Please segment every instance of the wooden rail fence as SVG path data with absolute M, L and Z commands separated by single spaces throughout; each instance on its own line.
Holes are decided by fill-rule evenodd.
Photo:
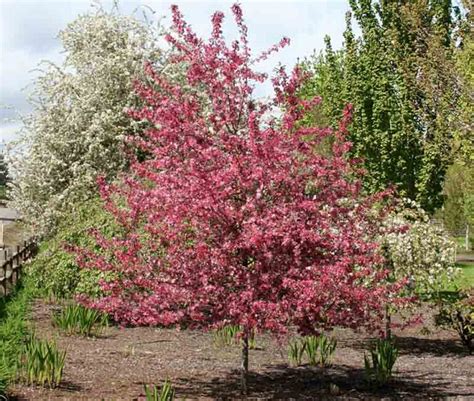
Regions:
M 37 251 L 37 243 L 33 238 L 28 241 L 25 241 L 22 247 L 18 245 L 13 253 L 11 249 L 6 249 L 0 250 L 0 297 L 6 296 L 11 292 L 18 282 L 20 278 L 22 268 L 24 263 L 35 255 Z

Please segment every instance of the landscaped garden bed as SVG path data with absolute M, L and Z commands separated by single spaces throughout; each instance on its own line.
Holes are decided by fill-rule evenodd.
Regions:
M 237 399 L 241 398 L 238 365 L 240 346 L 219 346 L 215 344 L 213 332 L 207 332 L 144 327 L 123 329 L 110 326 L 97 338 L 61 335 L 51 322 L 51 316 L 57 305 L 37 301 L 33 306 L 32 317 L 38 337 L 55 338 L 59 348 L 67 351 L 63 382 L 55 389 L 15 385 L 11 392 L 21 400 L 101 400 L 132 400 L 144 395 L 144 384 L 162 384 L 168 378 L 176 390 L 177 399 Z M 370 386 L 365 380 L 363 365 L 364 355 L 368 353 L 371 337 L 345 329 L 336 329 L 333 334 L 339 341 L 330 367 L 313 367 L 306 365 L 291 368 L 288 361 L 286 343 L 279 343 L 269 336 L 256 336 L 256 349 L 250 350 L 249 397 L 261 399 L 313 399 L 320 397 L 348 399 L 413 398 L 426 400 L 431 398 L 448 397 L 467 399 L 474 396 L 474 357 L 467 354 L 455 332 L 438 329 L 432 325 L 429 310 L 422 310 L 426 324 L 394 332 L 400 355 L 395 365 L 394 376 L 387 386 L 378 389 Z M 423 334 L 422 326 L 430 329 L 430 334 Z
M 473 37 L 464 32 L 471 23 L 471 9 L 436 0 L 396 1 L 350 0 L 342 49 L 335 51 L 328 36 L 324 53 L 296 62 L 290 71 L 279 63 L 265 73 L 258 64 L 291 44 L 286 35 L 257 54 L 240 3 L 230 6 L 236 38 L 229 42 L 224 12 L 212 13 L 210 38 L 202 40 L 176 4 L 172 6 L 169 28 L 144 18 L 122 16 L 117 3 L 109 13 L 101 7 L 67 25 L 60 35 L 65 53 L 62 65 L 48 64 L 35 81 L 33 114 L 23 117 L 25 134 L 9 149 L 8 166 L 0 161 L 0 186 L 8 185 L 7 198 L 36 238 L 26 253 L 19 251 L 2 264 L 3 289 L 0 300 L 0 400 L 122 400 L 171 401 L 179 399 L 474 399 L 474 291 L 469 236 L 474 216 L 472 149 L 469 139 L 472 84 L 464 65 Z M 10 226 L 3 242 L 11 246 L 23 239 L 23 226 Z M 452 236 L 462 227 L 466 238 L 462 255 Z M 262 95 L 263 86 L 273 87 L 273 93 Z

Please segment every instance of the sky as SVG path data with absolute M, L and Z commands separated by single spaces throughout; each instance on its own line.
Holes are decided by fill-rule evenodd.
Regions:
M 38 72 L 38 64 L 45 59 L 60 64 L 64 57 L 60 41 L 57 38 L 58 32 L 79 15 L 92 11 L 91 0 L 0 0 L 0 146 L 13 139 L 21 126 L 18 116 L 30 113 L 32 109 L 28 102 L 28 96 L 33 87 L 32 83 Z M 249 30 L 250 47 L 257 53 L 266 49 L 276 43 L 284 36 L 290 37 L 291 45 L 258 66 L 260 70 L 269 73 L 280 63 L 290 68 L 299 60 L 322 50 L 324 46 L 324 35 L 331 36 L 335 48 L 342 46 L 342 36 L 345 25 L 345 14 L 349 8 L 347 0 L 240 0 Z M 233 1 L 221 0 L 176 0 L 172 1 L 154 0 L 120 0 L 119 9 L 122 14 L 131 14 L 138 11 L 138 17 L 147 5 L 156 13 L 152 16 L 157 20 L 162 17 L 162 24 L 169 25 L 171 4 L 177 4 L 187 20 L 198 34 L 208 37 L 211 31 L 210 17 L 215 10 L 221 10 L 226 14 L 228 23 L 224 25 L 224 33 L 229 40 L 234 39 L 235 31 L 232 27 L 230 9 Z M 270 86 L 265 86 L 256 92 L 262 95 L 270 95 Z M 111 1 L 101 1 L 102 6 L 106 9 L 113 7 Z

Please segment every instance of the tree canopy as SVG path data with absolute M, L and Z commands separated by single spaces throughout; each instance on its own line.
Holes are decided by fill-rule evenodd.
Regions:
M 269 103 L 253 98 L 254 85 L 265 80 L 265 75 L 255 72 L 253 60 L 261 60 L 288 43 L 287 38 L 255 59 L 248 48 L 247 30 L 239 5 L 231 8 L 241 37 L 228 46 L 222 34 L 223 13 L 217 12 L 212 17 L 212 34 L 208 41 L 201 40 L 184 20 L 177 7 L 173 7 L 173 33 L 165 37 L 177 49 L 170 62 L 186 65 L 185 82 L 176 85 L 151 66 L 146 69 L 155 84 L 139 83 L 136 90 L 146 105 L 129 112 L 134 119 L 150 122 L 149 127 L 134 144 L 151 156 L 144 160 L 132 159 L 130 171 L 120 183 L 111 183 L 104 179 L 100 182 L 101 195 L 107 209 L 121 226 L 121 233 L 110 236 L 98 229 L 92 232 L 97 244 L 95 249 L 72 247 L 82 268 L 115 273 L 111 279 L 101 282 L 103 297 L 81 299 L 86 306 L 100 309 L 124 325 L 180 325 L 217 328 L 230 324 L 241 326 L 244 345 L 252 329 L 284 334 L 290 326 L 296 326 L 300 332 L 309 333 L 338 326 L 373 329 L 379 328 L 388 300 L 396 298 L 405 281 L 387 282 L 377 241 L 382 225 L 384 192 L 370 197 L 361 194 L 361 182 L 355 177 L 356 165 L 346 157 L 350 146 L 345 137 L 351 114 L 349 106 L 337 129 L 299 124 L 305 113 L 319 103 L 319 98 L 303 101 L 296 96 L 305 75 L 297 67 L 290 76 L 282 68 L 273 79 L 276 97 Z M 332 135 L 334 139 L 330 158 L 313 151 L 323 139 Z M 272 106 L 284 110 L 280 120 L 268 113 Z
M 51 232 L 65 211 L 96 195 L 96 178 L 100 173 L 112 178 L 126 166 L 124 137 L 140 132 L 140 126 L 126 116 L 125 109 L 137 104 L 138 99 L 132 88 L 134 78 L 143 77 L 144 62 L 149 61 L 161 66 L 162 55 L 157 44 L 159 38 L 157 29 L 134 18 L 99 9 L 79 17 L 60 32 L 59 37 L 63 45 L 66 57 L 62 65 L 46 64 L 35 84 L 33 98 L 34 112 L 25 118 L 22 138 L 17 142 L 12 154 L 15 177 L 11 191 L 13 206 L 20 211 L 26 220 L 42 232 Z
M 350 139 L 353 143 L 352 156 L 363 158 L 368 174 L 365 184 L 369 190 L 376 191 L 394 184 L 402 195 L 418 201 L 425 210 L 432 212 L 442 204 L 442 186 L 446 169 L 452 160 L 453 132 L 451 121 L 456 112 L 460 95 L 460 86 L 456 77 L 454 55 L 459 11 L 449 0 L 387 0 L 379 2 L 371 0 L 350 0 L 352 12 L 348 14 L 344 46 L 340 52 L 332 49 L 330 38 L 326 38 L 326 51 L 304 65 L 316 75 L 301 92 L 302 97 L 321 95 L 325 101 L 318 115 L 307 119 L 323 117 L 332 124 L 336 124 L 346 103 L 352 103 L 354 107 L 354 121 L 350 129 Z M 361 38 L 356 38 L 351 25 L 354 18 L 361 29 Z

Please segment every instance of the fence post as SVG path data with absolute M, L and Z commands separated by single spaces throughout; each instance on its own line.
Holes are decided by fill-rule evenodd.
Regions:
M 17 263 L 15 273 L 15 286 L 18 282 L 19 278 L 21 274 L 20 270 L 22 267 L 22 254 L 20 245 L 17 245 L 16 259 Z
M 4 250 L 4 254 L 3 271 L 4 271 L 3 282 L 4 294 L 6 297 L 7 293 L 8 285 L 7 281 L 8 263 L 8 248 L 5 248 Z
M 30 238 L 30 241 L 23 241 L 23 248 L 19 245 L 16 246 L 16 252 L 12 249 L 6 248 L 0 253 L 3 257 L 3 261 L 0 260 L 0 272 L 3 272 L 3 277 L 0 277 L 0 286 L 3 290 L 3 294 L 0 294 L 0 296 L 6 296 L 10 288 L 8 287 L 14 288 L 19 281 L 22 274 L 23 263 L 34 256 L 37 248 L 35 238 Z M 10 273 L 8 277 L 6 275 Z
M 7 274 L 6 262 L 6 258 L 2 263 L 1 268 L 3 271 L 2 283 L 3 293 L 2 295 L 5 296 L 7 295 L 6 272 Z
M 13 284 L 13 274 L 14 272 L 13 267 L 13 257 L 9 259 L 5 265 L 6 266 L 5 273 L 5 277 L 6 289 L 8 292 L 8 287 L 12 288 Z M 9 268 L 10 270 L 10 274 L 8 278 L 8 280 L 6 276 L 8 272 Z

